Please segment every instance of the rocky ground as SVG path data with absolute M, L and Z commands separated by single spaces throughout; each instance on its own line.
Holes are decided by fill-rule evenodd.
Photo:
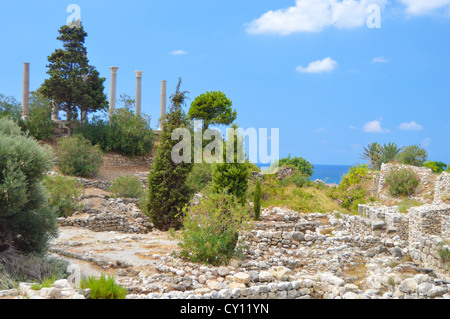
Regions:
M 433 270 L 410 261 L 406 244 L 398 238 L 383 241 L 374 236 L 360 237 L 350 236 L 347 229 L 348 219 L 337 214 L 313 214 L 295 217 L 295 213 L 278 208 L 265 209 L 261 222 L 255 223 L 255 229 L 245 237 L 249 246 L 244 260 L 233 260 L 228 266 L 214 267 L 191 263 L 180 259 L 172 253 L 178 249 L 177 243 L 168 233 L 152 230 L 146 233 L 129 233 L 117 231 L 96 231 L 83 227 L 60 227 L 60 236 L 51 243 L 50 252 L 71 262 L 73 268 L 85 276 L 92 275 L 98 276 L 102 273 L 115 276 L 117 281 L 128 289 L 128 299 L 172 299 L 176 298 L 237 299 L 295 299 L 435 299 L 450 298 L 450 279 L 441 277 Z M 0 293 L 2 298 L 62 298 L 82 299 L 89 296 L 89 292 L 73 289 L 71 282 L 59 281 L 54 287 L 36 291 L 30 289 L 30 284 L 21 284 L 18 289 Z M 287 225 L 291 218 L 297 218 L 292 222 L 299 231 L 290 233 L 278 231 Z M 122 203 L 121 212 L 136 212 L 135 203 Z M 115 203 L 114 199 L 106 203 Z
M 247 244 L 244 259 L 234 260 L 227 266 L 215 267 L 191 263 L 176 257 L 177 241 L 167 233 L 156 230 L 145 215 L 140 211 L 136 200 L 111 198 L 111 194 L 106 191 L 111 179 L 105 178 L 100 180 L 81 180 L 87 189 L 81 200 L 85 208 L 69 218 L 60 219 L 60 235 L 51 242 L 49 253 L 69 261 L 72 275 L 68 280 L 57 281 L 53 287 L 35 291 L 29 283 L 21 283 L 18 288 L 7 291 L 0 291 L 0 299 L 24 298 L 41 299 L 84 299 L 89 297 L 89 291 L 72 288 L 80 276 L 99 276 L 103 273 L 115 276 L 116 280 L 128 290 L 128 299 L 293 299 L 450 299 L 450 276 L 412 261 L 408 244 L 398 236 L 385 239 L 375 236 L 353 235 L 350 230 L 351 216 L 338 213 L 300 215 L 296 212 L 272 206 L 263 211 L 261 221 L 255 222 L 253 230 L 241 237 Z M 130 173 L 140 177 L 145 183 L 145 173 L 138 170 Z

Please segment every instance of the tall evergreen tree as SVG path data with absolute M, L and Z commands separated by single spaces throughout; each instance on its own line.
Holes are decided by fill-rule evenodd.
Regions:
M 245 142 L 243 138 L 237 134 L 238 125 L 233 125 L 232 128 L 237 133 L 228 137 L 227 143 L 224 143 L 224 162 L 216 165 L 213 177 L 213 189 L 218 192 L 220 192 L 227 189 L 229 194 L 235 195 L 243 206 L 246 204 L 246 197 L 248 186 L 249 165 L 247 160 L 245 160 L 244 142 Z
M 179 142 L 172 140 L 172 132 L 178 128 L 185 128 L 191 130 L 190 124 L 182 108 L 185 104 L 186 96 L 189 92 L 180 92 L 181 78 L 177 84 L 176 92 L 170 97 L 172 105 L 169 112 L 165 117 L 163 121 L 162 131 L 159 135 L 159 144 L 153 166 L 148 177 L 148 191 L 147 212 L 155 227 L 161 230 L 168 230 L 172 228 L 179 229 L 182 225 L 182 210 L 190 200 L 189 191 L 186 180 L 192 168 L 193 163 L 175 163 L 172 159 L 172 151 Z
M 255 190 L 254 193 L 254 208 L 255 218 L 254 218 L 257 222 L 260 218 L 261 208 L 261 191 L 262 193 L 261 184 L 261 179 L 258 177 L 257 177 Z
M 82 123 L 86 120 L 88 112 L 100 110 L 104 110 L 109 106 L 104 91 L 104 84 L 105 78 L 100 77 L 99 73 L 94 67 L 90 65 L 87 56 L 87 50 L 84 45 L 87 34 L 80 23 L 80 27 L 70 26 L 65 25 L 58 30 L 60 35 L 57 39 L 63 42 L 63 49 L 58 49 L 48 57 L 49 64 L 47 73 L 51 77 L 45 81 L 39 90 L 43 95 L 58 105 L 61 110 L 66 112 L 68 121 L 73 124 L 76 120 L 79 112 Z

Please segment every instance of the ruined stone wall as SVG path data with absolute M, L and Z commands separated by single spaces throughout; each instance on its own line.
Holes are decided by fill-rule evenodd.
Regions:
M 152 158 L 142 157 L 131 158 L 123 156 L 119 154 L 115 154 L 109 153 L 110 154 L 105 154 L 103 157 L 103 165 L 106 167 L 117 168 L 122 168 L 140 166 L 145 166 L 149 167 L 152 162 Z
M 444 172 L 436 179 L 435 188 L 435 192 L 434 201 L 435 203 L 439 203 L 443 201 L 450 201 L 450 174 Z

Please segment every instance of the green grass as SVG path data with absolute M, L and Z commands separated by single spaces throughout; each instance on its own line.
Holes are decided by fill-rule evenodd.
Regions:
M 106 277 L 103 273 L 99 279 L 92 276 L 87 279 L 83 278 L 80 284 L 80 289 L 90 289 L 90 299 L 125 299 L 127 292 L 126 288 L 123 287 L 116 283 L 114 277 L 110 276 Z
M 336 211 L 343 213 L 349 213 L 349 210 L 342 208 L 342 206 L 327 195 L 328 189 L 319 187 L 311 183 L 310 184 L 299 188 L 294 182 L 279 182 L 273 176 L 266 175 L 262 187 L 262 195 L 261 206 L 263 207 L 278 206 L 294 210 L 301 213 L 324 213 Z M 250 194 L 254 188 L 254 185 L 249 185 Z
M 398 208 L 399 206 L 399 211 L 402 213 L 407 213 L 407 212 L 410 208 L 415 207 L 421 206 L 424 204 L 420 202 L 419 201 L 407 199 L 404 199 L 398 203 L 397 204 Z
M 37 283 L 32 285 L 31 289 L 34 290 L 40 290 L 43 288 L 49 288 L 54 284 L 56 279 L 54 275 L 52 277 L 48 279 L 44 277 L 44 278 L 43 282 L 39 284 Z

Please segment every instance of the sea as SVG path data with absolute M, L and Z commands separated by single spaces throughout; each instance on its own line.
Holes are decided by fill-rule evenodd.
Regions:
M 314 181 L 318 179 L 323 181 L 328 184 L 339 184 L 343 176 L 348 173 L 349 169 L 352 165 L 314 165 L 314 172 L 311 177 L 311 181 Z M 260 165 L 256 164 L 261 168 L 267 165 Z

